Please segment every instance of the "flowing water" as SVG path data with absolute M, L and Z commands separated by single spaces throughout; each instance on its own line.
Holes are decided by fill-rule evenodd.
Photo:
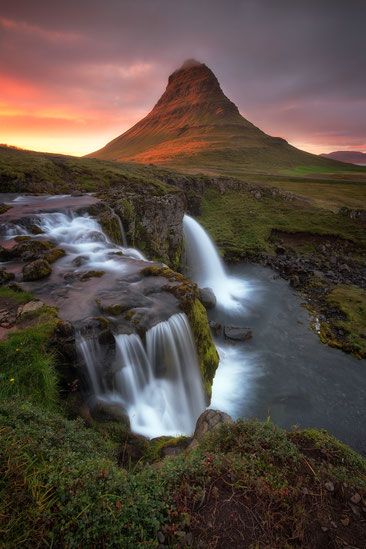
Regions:
M 366 424 L 365 420 L 366 396 L 366 365 L 364 361 L 322 344 L 310 328 L 310 316 L 302 304 L 301 297 L 269 268 L 247 264 L 240 264 L 224 269 L 216 268 L 214 278 L 210 266 L 217 263 L 218 255 L 210 239 L 202 237 L 203 227 L 198 230 L 196 221 L 193 231 L 186 231 L 186 238 L 195 238 L 194 242 L 188 242 L 188 247 L 195 250 L 194 254 L 188 254 L 188 258 L 204 257 L 206 265 L 194 279 L 202 286 L 209 286 L 220 295 L 220 286 L 225 289 L 228 280 L 242 281 L 247 291 L 240 297 L 236 296 L 234 306 L 217 307 L 208 313 L 210 319 L 223 325 L 232 325 L 252 328 L 253 338 L 246 342 L 234 342 L 219 336 L 216 341 L 220 356 L 220 362 L 213 384 L 211 407 L 225 411 L 234 417 L 265 419 L 269 417 L 278 425 L 288 428 L 295 426 L 324 428 L 359 451 L 366 454 Z M 194 275 L 194 270 L 188 264 L 188 271 Z
M 147 330 L 143 341 L 137 333 L 119 333 L 117 325 L 113 344 L 106 355 L 106 347 L 100 344 L 96 333 L 77 332 L 76 345 L 79 358 L 84 365 L 89 389 L 88 401 L 92 406 L 100 405 L 117 408 L 128 415 L 133 431 L 150 437 L 166 435 L 192 434 L 197 419 L 206 406 L 195 346 L 187 317 L 182 313 L 177 313 Z M 46 301 L 60 297 L 53 303 L 59 306 L 64 318 L 78 322 L 95 313 L 95 300 L 97 293 L 118 295 L 120 284 L 125 288 L 126 280 L 146 265 L 147 260 L 138 250 L 128 247 L 122 223 L 120 227 L 123 247 L 111 242 L 96 219 L 87 214 L 77 214 L 70 206 L 70 201 L 77 206 L 77 199 L 66 195 L 54 197 L 17 197 L 9 202 L 14 207 L 21 208 L 21 216 L 32 215 L 32 222 L 42 230 L 42 234 L 31 238 L 50 239 L 66 252 L 66 256 L 58 260 L 49 279 L 30 283 L 30 289 Z M 11 239 L 15 236 L 28 234 L 26 227 L 10 221 L 6 229 L 6 238 Z M 97 277 L 95 282 L 80 282 L 78 275 L 89 271 L 99 271 L 105 273 L 101 279 Z M 127 292 L 132 291 L 127 281 Z M 53 211 L 59 207 L 62 211 Z
M 97 401 L 110 406 L 118 406 L 128 414 L 133 431 L 149 437 L 165 435 L 173 436 L 192 433 L 197 419 L 206 406 L 195 348 L 188 320 L 182 312 L 151 328 L 146 334 L 146 349 L 138 334 L 123 334 L 115 335 L 116 352 L 112 370 L 113 374 L 107 382 L 99 345 L 94 338 L 87 340 L 81 337 L 78 343 L 78 347 L 86 365 L 93 396 Z
M 200 224 L 191 217 L 185 214 L 183 224 L 185 240 L 185 247 L 188 270 L 189 277 L 196 282 L 201 287 L 210 287 L 213 291 L 216 297 L 218 307 L 230 310 L 240 310 L 243 306 L 243 299 L 246 295 L 248 289 L 244 280 L 234 277 L 228 275 L 224 265 L 215 246 L 209 236 Z

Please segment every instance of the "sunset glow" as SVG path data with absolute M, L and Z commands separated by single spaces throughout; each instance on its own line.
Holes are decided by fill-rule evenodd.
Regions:
M 189 11 L 175 5 L 174 10 L 168 9 L 158 18 L 153 14 L 148 3 L 110 2 L 111 9 L 106 12 L 98 1 L 92 1 L 84 11 L 81 1 L 77 8 L 70 2 L 63 3 L 62 7 L 47 11 L 41 2 L 3 6 L 0 18 L 0 43 L 2 54 L 0 65 L 0 142 L 30 149 L 82 155 L 97 149 L 127 129 L 149 112 L 159 97 L 169 74 L 187 57 L 194 54 L 208 64 L 218 75 L 225 91 L 235 101 L 243 115 L 269 134 L 283 137 L 296 146 L 314 153 L 328 152 L 337 149 L 366 150 L 364 123 L 358 113 L 366 109 L 361 90 L 355 89 L 351 74 L 348 85 L 342 81 L 337 89 L 334 84 L 344 70 L 339 52 L 329 53 L 320 42 L 321 24 L 312 29 L 314 44 L 318 43 L 318 55 L 314 58 L 305 29 L 312 24 L 311 17 L 303 19 L 304 28 L 294 42 L 294 53 L 290 47 L 289 23 L 280 34 L 282 22 L 277 16 L 258 18 L 260 8 L 236 5 L 237 17 L 241 24 L 238 28 L 232 26 L 233 12 L 228 20 L 224 13 L 219 13 L 217 2 L 212 3 L 212 26 L 208 29 L 199 26 L 205 15 L 205 2 L 194 12 L 197 22 L 184 34 L 180 29 L 190 18 Z M 263 46 L 259 36 L 266 36 L 271 45 L 271 56 Z M 255 36 L 250 29 L 253 20 L 260 21 Z M 327 22 L 329 34 L 337 20 L 329 17 Z M 287 52 L 286 67 L 282 60 L 283 50 Z M 328 70 L 327 82 L 324 78 L 323 64 Z M 316 20 L 323 22 L 321 11 Z

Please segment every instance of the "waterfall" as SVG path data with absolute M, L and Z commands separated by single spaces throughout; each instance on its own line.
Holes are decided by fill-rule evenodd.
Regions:
M 165 435 L 173 436 L 193 433 L 197 418 L 206 408 L 205 400 L 195 347 L 187 317 L 181 312 L 149 329 L 146 334 L 146 350 L 138 334 L 125 334 L 115 335 L 116 353 L 113 368 L 113 379 L 108 383 L 103 382 L 103 375 L 100 358 L 101 354 L 98 341 L 94 339 L 87 341 L 83 338 L 78 338 L 77 345 L 87 367 L 91 388 L 97 401 L 112 405 L 118 405 L 128 413 L 133 431 L 149 437 Z
M 145 259 L 142 253 L 133 248 L 123 247 L 111 242 L 102 229 L 100 225 L 95 219 L 88 215 L 75 215 L 72 211 L 65 213 L 54 213 L 40 214 L 38 223 L 43 232 L 49 237 L 57 242 L 59 246 L 63 248 L 68 252 L 68 256 L 70 260 L 74 259 L 80 255 L 85 259 L 83 266 L 91 269 L 107 271 L 116 271 L 121 269 L 121 264 L 116 253 L 121 252 L 126 256 L 136 259 Z
M 213 242 L 207 233 L 199 223 L 190 216 L 184 215 L 183 224 L 188 272 L 189 276 L 201 287 L 210 287 L 213 291 L 216 297 L 218 306 L 227 309 L 235 310 L 241 308 L 240 300 L 247 294 L 247 288 L 244 281 L 227 275 L 224 265 Z

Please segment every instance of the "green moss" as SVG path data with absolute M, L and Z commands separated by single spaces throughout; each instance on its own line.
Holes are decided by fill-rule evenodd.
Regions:
M 92 270 L 84 273 L 82 275 L 80 279 L 82 281 L 86 281 L 90 279 L 91 278 L 97 277 L 98 278 L 102 277 L 105 273 L 105 271 L 102 271 Z
M 113 242 L 117 244 L 122 244 L 122 238 L 120 225 L 116 215 L 112 214 L 112 212 L 104 212 L 98 216 L 98 220 L 102 227 L 104 231 L 110 239 Z
M 341 285 L 334 288 L 327 296 L 327 301 L 330 306 L 335 307 L 342 312 L 345 317 L 345 320 L 334 320 L 333 323 L 338 329 L 342 329 L 345 333 L 345 339 L 337 342 L 337 346 L 344 348 L 352 352 L 361 358 L 366 357 L 366 291 L 358 287 Z M 329 338 L 329 334 L 325 333 L 324 336 Z
M 50 275 L 52 271 L 50 264 L 44 259 L 38 259 L 24 266 L 22 271 L 23 273 L 23 281 L 33 281 L 41 279 L 46 277 Z
M 65 252 L 63 249 L 59 248 L 54 248 L 49 252 L 48 252 L 44 255 L 44 259 L 50 263 L 53 263 L 62 257 L 65 256 Z
M 213 341 L 211 332 L 208 323 L 207 312 L 199 299 L 195 299 L 190 307 L 187 311 L 187 315 L 190 323 L 196 346 L 201 373 L 203 379 L 205 390 L 209 397 L 211 396 L 212 385 L 214 377 L 219 361 L 219 357 Z
M 208 323 L 207 313 L 204 307 L 198 298 L 198 291 L 197 286 L 181 274 L 174 271 L 168 267 L 157 265 L 152 265 L 145 268 L 140 272 L 145 276 L 160 276 L 167 279 L 170 283 L 163 288 L 172 293 L 178 300 L 182 309 L 186 314 L 189 320 L 196 346 L 200 369 L 206 393 L 209 397 L 211 396 L 212 382 L 219 362 L 219 358 Z

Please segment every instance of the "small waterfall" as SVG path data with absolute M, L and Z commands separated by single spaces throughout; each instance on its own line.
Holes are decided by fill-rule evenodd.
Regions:
M 85 364 L 87 371 L 90 387 L 94 395 L 98 398 L 103 392 L 103 386 L 101 380 L 101 358 L 100 347 L 97 339 L 93 337 L 88 339 L 78 334 L 76 338 L 76 346 L 80 359 Z
M 88 369 L 91 387 L 97 400 L 112 405 L 118 405 L 128 413 L 133 431 L 151 437 L 169 435 L 192 434 L 197 419 L 206 406 L 195 348 L 188 320 L 183 313 L 174 314 L 168 321 L 159 323 L 146 332 L 146 350 L 139 336 L 135 334 L 115 335 L 116 353 L 112 386 L 107 390 L 100 378 L 100 351 L 93 346 L 100 344 L 95 340 L 86 342 L 83 338 L 79 338 L 77 343 Z
M 199 223 L 190 216 L 185 215 L 183 219 L 183 224 L 188 272 L 189 276 L 201 287 L 210 287 L 213 291 L 217 300 L 217 304 L 223 308 L 233 310 L 242 308 L 239 300 L 246 296 L 247 290 L 245 283 L 241 280 L 228 276 L 223 263 L 213 242 L 207 233 Z
M 121 269 L 121 263 L 116 256 L 116 252 L 122 252 L 125 256 L 137 259 L 145 259 L 139 250 L 133 248 L 123 247 L 113 243 L 108 238 L 103 231 L 99 223 L 89 215 L 76 215 L 72 212 L 64 213 L 55 213 L 39 214 L 39 225 L 46 235 L 53 239 L 63 248 L 67 250 L 69 259 L 74 259 L 79 255 L 83 256 L 85 260 L 83 267 L 108 271 L 115 271 Z

